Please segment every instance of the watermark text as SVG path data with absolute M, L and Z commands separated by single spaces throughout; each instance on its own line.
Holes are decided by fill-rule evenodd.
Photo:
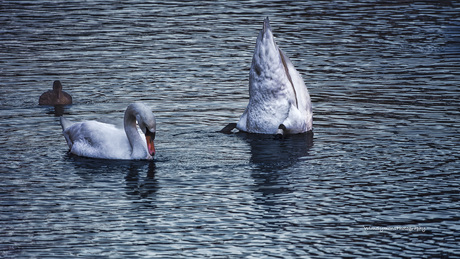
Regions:
M 363 226 L 364 230 L 369 231 L 376 231 L 383 232 L 398 231 L 417 232 L 424 232 L 426 231 L 426 227 L 410 226 L 394 226 L 390 227 L 378 226 Z

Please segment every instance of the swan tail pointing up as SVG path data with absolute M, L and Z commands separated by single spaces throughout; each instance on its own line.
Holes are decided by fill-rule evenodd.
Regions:
M 71 122 L 67 119 L 62 116 L 60 118 L 60 123 L 63 131 L 72 125 L 73 123 Z

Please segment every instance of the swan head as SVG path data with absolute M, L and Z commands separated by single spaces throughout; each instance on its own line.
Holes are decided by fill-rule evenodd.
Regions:
M 125 130 L 128 125 L 135 125 L 136 121 L 137 121 L 138 126 L 141 130 L 145 136 L 147 146 L 148 154 L 153 157 L 155 154 L 155 148 L 154 143 L 156 131 L 156 122 L 155 117 L 152 112 L 147 106 L 142 103 L 133 103 L 128 106 L 125 113 Z
M 144 134 L 146 139 L 147 147 L 149 155 L 153 157 L 155 154 L 155 148 L 154 143 L 156 131 L 156 125 L 155 118 L 151 112 L 150 114 L 151 116 L 144 118 L 140 117 L 138 120 L 138 123 L 141 130 Z

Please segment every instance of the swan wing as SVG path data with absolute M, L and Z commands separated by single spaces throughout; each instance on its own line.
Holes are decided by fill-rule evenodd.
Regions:
M 112 159 L 131 159 L 131 147 L 123 129 L 116 128 L 114 125 L 93 121 L 84 121 L 86 122 L 75 123 L 67 127 L 66 123 L 63 124 L 64 129 L 63 133 L 69 145 L 71 153 L 81 156 L 97 158 Z
M 307 88 L 299 72 L 295 68 L 291 61 L 284 53 L 281 49 L 279 49 L 280 55 L 292 88 L 294 93 L 293 97 L 295 102 L 295 107 L 291 107 L 290 111 L 286 119 L 283 123 L 291 133 L 300 133 L 312 130 L 312 108 L 310 96 Z

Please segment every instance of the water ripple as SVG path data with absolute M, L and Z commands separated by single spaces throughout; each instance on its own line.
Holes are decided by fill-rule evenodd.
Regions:
M 29 257 L 129 257 L 166 258 L 191 257 L 303 258 L 352 257 L 458 257 L 459 229 L 459 118 L 460 72 L 458 68 L 460 45 L 459 5 L 453 1 L 314 1 L 308 2 L 260 1 L 148 2 L 135 0 L 110 2 L 98 1 L 0 1 L 0 171 L 2 178 L 0 185 L 0 256 L 6 258 Z M 272 136 L 216 133 L 226 124 L 237 120 L 248 102 L 248 73 L 256 37 L 266 16 L 270 17 L 277 43 L 291 59 L 305 80 L 312 98 L 314 117 L 314 135 L 301 135 L 275 141 Z M 73 120 L 100 120 L 121 126 L 123 113 L 128 103 L 140 100 L 151 106 L 158 119 L 157 156 L 154 162 L 119 162 L 81 158 L 68 154 L 57 116 L 63 114 Z M 74 104 L 61 110 L 37 105 L 39 94 L 50 89 L 54 80 L 61 80 L 64 90 L 72 93 Z

